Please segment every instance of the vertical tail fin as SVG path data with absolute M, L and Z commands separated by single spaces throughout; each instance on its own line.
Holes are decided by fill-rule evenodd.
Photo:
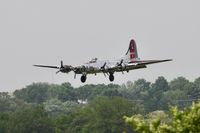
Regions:
M 136 44 L 135 40 L 132 39 L 130 42 L 129 47 L 126 53 L 126 55 L 128 58 L 130 62 L 131 63 L 132 63 L 136 60 L 139 59 L 138 56 Z

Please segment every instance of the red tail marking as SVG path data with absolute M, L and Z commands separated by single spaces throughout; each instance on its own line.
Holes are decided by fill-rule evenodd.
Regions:
M 136 58 L 135 57 L 135 46 L 136 44 L 134 40 L 131 40 L 129 49 L 130 51 L 130 57 L 131 61 L 134 61 L 132 59 Z
M 134 54 L 130 54 L 130 59 L 134 59 L 135 55 Z
M 135 47 L 135 41 L 133 40 L 131 40 L 129 50 L 130 48 L 130 52 L 134 52 L 135 50 L 134 45 Z

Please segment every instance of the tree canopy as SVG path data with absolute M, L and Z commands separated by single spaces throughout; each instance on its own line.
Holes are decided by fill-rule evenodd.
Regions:
M 90 132 L 97 133 L 102 132 L 108 133 L 124 132 L 130 133 L 135 131 L 164 132 L 169 128 L 170 132 L 174 131 L 179 131 L 179 127 L 184 131 L 190 130 L 190 128 L 185 126 L 190 125 L 192 132 L 200 130 L 191 126 L 199 121 L 199 104 L 192 104 L 192 102 L 197 102 L 200 95 L 200 78 L 196 79 L 192 82 L 183 77 L 178 77 L 169 82 L 162 75 L 153 82 L 149 82 L 144 79 L 139 79 L 133 82 L 129 81 L 121 85 L 113 84 L 96 84 L 98 85 L 89 84 L 78 87 L 74 87 L 69 83 L 56 84 L 42 83 L 33 83 L 21 89 L 15 91 L 11 94 L 7 92 L 0 92 L 0 132 L 10 133 L 15 132 L 25 133 L 30 132 L 52 132 L 61 133 L 65 132 L 78 133 L 86 133 Z M 174 125 L 175 121 L 184 121 L 184 123 L 190 122 L 185 125 Z M 124 122 L 123 116 L 127 116 L 129 117 L 124 117 L 126 122 Z M 192 114 L 197 115 L 193 118 Z M 167 127 L 166 129 L 162 127 Z

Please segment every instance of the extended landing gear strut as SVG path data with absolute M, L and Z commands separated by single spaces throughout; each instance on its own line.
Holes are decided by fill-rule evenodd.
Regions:
M 82 75 L 81 78 L 81 82 L 84 83 L 85 82 L 87 78 L 86 75 Z
M 109 75 L 109 79 L 112 83 L 114 80 L 114 73 L 110 73 Z

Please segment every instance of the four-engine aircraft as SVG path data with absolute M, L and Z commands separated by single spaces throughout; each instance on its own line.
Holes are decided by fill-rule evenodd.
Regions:
M 74 78 L 76 78 L 76 74 L 81 74 L 81 82 L 85 82 L 88 74 L 92 74 L 103 73 L 105 76 L 108 75 L 111 82 L 114 81 L 114 73 L 116 72 L 120 72 L 124 73 L 125 72 L 129 72 L 130 70 L 146 68 L 147 65 L 157 63 L 163 62 L 172 61 L 172 59 L 160 60 L 140 60 L 140 58 L 138 56 L 137 49 L 136 45 L 135 40 L 132 39 L 130 42 L 128 49 L 124 57 L 122 57 L 122 58 L 110 61 L 111 60 L 99 60 L 96 58 L 95 58 L 90 61 L 79 66 L 63 65 L 63 61 L 61 61 L 61 65 L 60 67 L 56 66 L 38 65 L 33 65 L 37 67 L 41 67 L 57 69 L 59 70 L 55 73 L 63 72 L 61 73 L 68 73 L 72 71 L 75 73 Z

